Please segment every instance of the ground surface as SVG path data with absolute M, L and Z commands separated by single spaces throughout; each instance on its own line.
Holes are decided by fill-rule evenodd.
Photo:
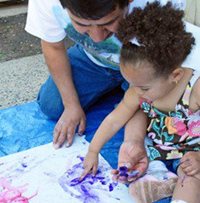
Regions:
M 20 15 L 1 18 L 0 19 L 0 62 L 9 61 L 7 60 L 15 59 L 27 56 L 35 55 L 41 53 L 40 42 L 39 38 L 34 37 L 29 34 L 24 30 L 26 18 L 26 14 L 20 14 Z
M 0 82 L 0 110 L 12 106 L 17 105 L 31 101 L 36 99 L 39 90 L 42 84 L 44 83 L 48 76 L 48 70 L 41 53 L 40 41 L 41 40 L 29 34 L 24 30 L 26 19 L 27 14 L 25 13 L 12 16 L 4 17 L 0 17 Z M 67 48 L 72 45 L 71 40 L 66 39 Z M 3 5 L 3 9 L 9 9 L 9 6 Z M 2 10 L 2 5 L 0 2 L 0 13 Z M 13 12 L 8 10 L 7 14 L 8 13 Z

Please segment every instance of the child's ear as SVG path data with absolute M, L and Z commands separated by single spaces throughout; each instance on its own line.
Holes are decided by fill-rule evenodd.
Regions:
M 177 84 L 182 78 L 184 74 L 184 72 L 183 68 L 176 68 L 170 75 L 170 79 L 171 81 L 176 83 Z

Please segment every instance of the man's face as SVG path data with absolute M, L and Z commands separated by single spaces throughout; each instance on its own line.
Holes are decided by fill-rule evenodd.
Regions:
M 68 10 L 68 13 L 71 19 L 73 25 L 76 30 L 80 33 L 89 35 L 91 39 L 95 42 L 100 42 L 106 39 L 112 35 L 114 33 L 116 33 L 119 22 L 127 12 L 127 8 L 122 9 L 116 8 L 114 11 L 102 18 L 97 20 L 90 20 L 81 18 L 74 15 Z

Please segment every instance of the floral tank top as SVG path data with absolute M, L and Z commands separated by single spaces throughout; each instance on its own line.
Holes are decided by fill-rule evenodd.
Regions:
M 191 151 L 200 151 L 200 110 L 193 112 L 189 110 L 189 101 L 192 88 L 195 83 L 200 76 L 200 72 L 194 71 L 193 70 L 193 74 L 183 94 L 176 105 L 175 110 L 166 113 L 154 107 L 149 101 L 143 100 L 140 103 L 140 107 L 148 116 L 151 120 L 149 127 L 148 125 L 147 133 L 148 137 L 152 139 L 153 144 L 148 146 L 149 160 L 167 160 L 181 158 L 186 152 Z

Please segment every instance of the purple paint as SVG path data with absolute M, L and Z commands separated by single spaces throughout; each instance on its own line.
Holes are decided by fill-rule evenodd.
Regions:
M 89 192 L 84 185 L 79 186 L 81 187 L 81 189 L 85 194 L 89 196 L 91 194 Z
M 128 176 L 128 168 L 126 166 L 123 166 L 119 167 L 119 176 L 123 176 L 127 178 Z
M 70 186 L 74 186 L 80 183 L 81 182 L 80 178 L 76 178 L 72 180 L 71 179 Z
M 124 172 L 128 172 L 128 168 L 125 166 L 121 166 L 120 168 L 119 166 L 119 171 Z
M 27 167 L 27 164 L 23 163 L 21 163 L 22 167 L 25 168 Z
M 74 186 L 69 186 L 69 182 L 68 184 L 69 179 L 65 176 L 63 176 L 59 179 L 59 183 L 63 189 L 65 191 L 73 197 L 80 200 L 80 202 L 87 203 L 100 203 L 100 200 L 98 196 L 92 191 L 92 187 L 90 186 L 89 188 L 88 184 L 84 183 L 75 185 Z M 74 187 L 72 188 L 76 191 L 75 193 L 72 189 L 71 191 L 71 187 Z
M 70 181 L 70 186 L 74 186 L 79 184 L 84 181 L 85 181 L 85 179 L 90 175 L 86 175 L 81 181 L 80 178 L 81 177 L 77 177 L 75 178 Z M 93 181 L 92 180 L 92 182 L 93 182 Z
M 96 189 L 110 192 L 114 190 L 114 189 L 117 185 L 117 183 L 113 183 L 108 176 L 105 177 L 103 172 L 107 171 L 108 169 L 104 167 L 100 167 L 102 168 L 102 170 L 98 170 L 95 176 L 91 174 L 87 174 L 81 181 L 80 178 L 81 173 L 82 175 L 83 169 L 83 163 L 84 157 L 78 156 L 77 157 L 81 162 L 77 164 L 76 164 L 71 168 L 65 172 L 63 176 L 58 179 L 60 185 L 63 189 L 65 191 L 73 197 L 80 200 L 80 202 L 89 203 L 96 203 L 100 202 L 100 198 L 98 192 L 97 194 Z
M 163 180 L 168 180 L 168 176 L 166 175 L 164 175 Z
M 110 182 L 109 187 L 109 191 L 113 191 L 114 188 L 112 184 Z
M 103 180 L 100 181 L 102 185 L 106 185 L 108 183 L 105 181 L 101 181 Z
M 80 156 L 77 156 L 77 158 L 78 158 L 83 162 L 84 161 L 84 157 Z
M 97 176 L 93 176 L 94 179 L 101 180 L 105 179 L 105 177 Z
M 125 179 L 130 178 L 128 179 L 136 177 L 139 173 L 139 171 L 138 170 L 134 170 L 130 172 L 128 172 L 128 168 L 125 166 L 121 166 L 120 168 L 119 166 L 118 172 L 118 176 L 124 178 Z
M 24 171 L 24 169 L 22 168 L 18 168 L 17 167 L 16 172 L 23 173 Z

